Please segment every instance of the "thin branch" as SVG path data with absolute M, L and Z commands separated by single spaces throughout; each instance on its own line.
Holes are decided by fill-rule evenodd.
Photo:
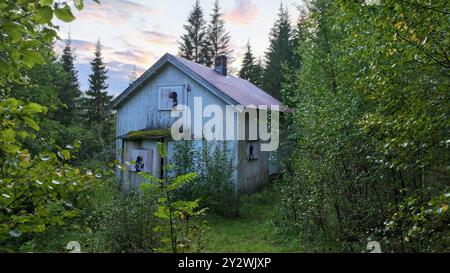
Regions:
M 397 37 L 408 43 L 414 47 L 421 51 L 428 57 L 434 61 L 438 64 L 446 68 L 450 68 L 450 63 L 448 64 L 445 63 L 437 59 L 426 51 L 424 48 L 416 44 L 400 34 L 398 31 L 393 31 L 385 29 L 381 27 L 379 27 L 369 22 L 368 23 L 368 24 L 375 28 L 379 30 L 393 34 L 397 34 Z
M 427 6 L 416 3 L 409 3 L 413 6 L 420 9 L 432 10 L 433 11 L 447 15 L 450 15 L 450 12 L 442 10 L 436 9 L 432 7 Z

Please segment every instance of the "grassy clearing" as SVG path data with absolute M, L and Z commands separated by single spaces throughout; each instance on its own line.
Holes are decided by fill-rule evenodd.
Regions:
M 207 219 L 209 228 L 206 235 L 206 247 L 205 252 L 238 252 L 242 253 L 255 252 L 297 252 L 302 251 L 302 247 L 296 242 L 283 242 L 277 239 L 273 231 L 270 220 L 276 211 L 277 201 L 270 187 L 262 192 L 243 197 L 239 218 L 223 218 L 213 215 L 208 215 Z

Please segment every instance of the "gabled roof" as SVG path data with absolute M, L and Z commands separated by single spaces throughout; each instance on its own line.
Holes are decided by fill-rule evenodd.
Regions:
M 245 80 L 230 75 L 224 76 L 214 71 L 214 69 L 196 63 L 167 53 L 161 58 L 140 77 L 117 97 L 112 101 L 112 108 L 117 109 L 129 98 L 149 79 L 156 75 L 169 63 L 181 70 L 204 87 L 209 90 L 227 103 L 233 105 L 241 105 L 245 107 L 252 105 L 258 107 L 262 105 L 268 106 L 277 105 L 280 107 L 280 111 L 286 111 L 286 108 L 277 100 L 255 85 Z

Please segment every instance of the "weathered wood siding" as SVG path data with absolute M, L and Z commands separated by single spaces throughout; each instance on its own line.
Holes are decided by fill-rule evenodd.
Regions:
M 252 142 L 258 151 L 258 158 L 255 160 L 248 160 L 248 154 L 247 147 L 248 141 L 238 141 L 238 170 L 237 168 L 238 176 L 238 181 L 237 179 L 238 186 L 237 190 L 241 193 L 249 193 L 254 192 L 258 190 L 264 185 L 268 182 L 269 178 L 269 153 L 265 152 L 259 151 L 260 147 L 260 141 Z
M 170 111 L 159 111 L 159 97 L 158 88 L 161 86 L 168 86 L 173 85 L 184 86 L 185 89 L 183 102 L 193 108 L 194 101 L 194 97 L 202 97 L 203 110 L 207 105 L 217 105 L 221 107 L 224 114 L 223 118 L 224 126 L 226 117 L 225 113 L 226 105 L 224 101 L 206 89 L 201 85 L 175 67 L 169 65 L 160 71 L 158 75 L 147 82 L 117 110 L 116 127 L 116 136 L 121 136 L 125 135 L 131 131 L 136 131 L 146 129 L 170 128 L 175 119 L 170 117 Z M 228 148 L 233 151 L 234 161 L 238 164 L 236 172 L 232 175 L 237 189 L 248 191 L 258 188 L 259 185 L 266 182 L 268 178 L 268 159 L 266 153 L 260 153 L 258 160 L 248 161 L 246 157 L 247 151 L 245 145 L 245 141 L 228 141 Z M 128 154 L 128 149 L 144 149 L 148 148 L 153 150 L 154 176 L 159 176 L 160 172 L 160 161 L 156 147 L 157 140 L 132 141 L 116 139 L 117 159 L 122 165 L 127 159 L 123 156 Z M 129 188 L 133 188 L 139 185 L 143 180 L 137 173 L 128 171 L 118 175 L 124 183 L 124 187 Z M 166 139 L 169 143 L 169 160 L 173 153 L 173 149 L 169 139 Z M 191 91 L 186 93 L 186 85 L 190 85 Z M 210 119 L 211 118 L 203 118 L 203 124 Z M 234 122 L 236 128 L 238 127 L 236 116 Z M 193 112 L 191 122 L 195 122 Z M 224 128 L 224 135 L 226 132 L 226 128 Z
M 161 86 L 178 85 L 187 87 L 188 83 L 191 88 L 191 92 L 185 92 L 184 104 L 185 103 L 192 108 L 194 101 L 194 97 L 202 97 L 203 108 L 209 105 L 220 105 L 225 113 L 225 103 L 220 99 L 188 76 L 173 66 L 167 66 L 159 75 L 148 82 L 125 103 L 117 110 L 116 127 L 116 136 L 122 136 L 132 131 L 136 131 L 144 129 L 170 128 L 175 119 L 170 117 L 170 111 L 159 111 L 159 97 L 158 88 Z M 126 159 L 122 156 L 127 154 L 128 149 L 139 148 L 150 148 L 154 150 L 153 155 L 153 162 L 158 162 L 156 144 L 158 140 L 153 141 L 147 140 L 135 143 L 131 141 L 116 139 L 117 160 L 123 164 Z M 128 172 L 119 176 L 131 186 L 140 184 L 142 180 L 137 173 Z M 237 155 L 236 142 L 230 141 L 228 145 L 230 149 L 236 151 L 235 155 L 235 162 L 237 162 Z M 173 154 L 172 144 L 169 141 L 169 159 Z M 158 177 L 160 166 L 155 169 L 154 175 Z M 192 113 L 191 123 L 193 124 L 194 118 Z M 204 118 L 203 123 L 210 119 Z M 236 181 L 236 172 L 233 179 Z M 224 116 L 224 125 L 225 123 L 225 115 Z
M 174 85 L 185 86 L 185 91 L 188 84 L 191 86 L 191 92 L 185 92 L 184 102 L 191 108 L 194 102 L 194 97 L 202 97 L 203 109 L 208 105 L 218 105 L 223 107 L 225 113 L 225 103 L 219 98 L 207 90 L 202 86 L 185 74 L 174 67 L 169 65 L 154 78 L 148 82 L 125 103 L 117 111 L 117 123 L 116 136 L 120 136 L 129 132 L 143 129 L 162 128 L 170 128 L 175 119 L 170 117 L 170 111 L 159 111 L 159 100 L 158 87 Z M 203 122 L 207 122 L 208 118 L 204 118 Z M 192 124 L 194 119 L 192 112 Z

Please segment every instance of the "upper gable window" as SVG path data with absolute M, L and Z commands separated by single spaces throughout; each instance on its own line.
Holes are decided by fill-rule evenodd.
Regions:
M 178 105 L 183 104 L 184 104 L 184 87 L 179 85 L 175 86 L 162 86 L 158 87 L 159 103 L 159 110 L 171 110 Z

